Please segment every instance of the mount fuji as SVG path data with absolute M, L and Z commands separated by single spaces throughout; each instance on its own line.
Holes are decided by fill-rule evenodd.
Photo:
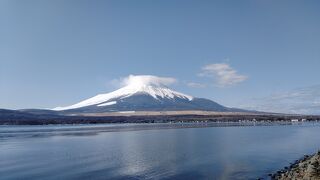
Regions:
M 184 111 L 189 110 L 212 111 L 225 112 L 236 111 L 241 112 L 244 110 L 229 108 L 221 105 L 211 100 L 203 98 L 198 98 L 175 91 L 167 87 L 166 85 L 171 83 L 175 80 L 168 78 L 160 78 L 155 76 L 145 75 L 135 76 L 131 75 L 125 81 L 125 86 L 113 92 L 104 94 L 100 94 L 72 105 L 63 107 L 57 107 L 51 110 L 74 113 L 99 113 L 112 112 L 135 111 Z

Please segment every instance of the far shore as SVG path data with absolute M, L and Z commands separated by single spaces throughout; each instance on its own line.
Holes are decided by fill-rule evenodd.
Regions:
M 59 124 L 93 124 L 116 123 L 198 123 L 221 122 L 278 122 L 295 123 L 313 121 L 320 121 L 320 116 L 310 115 L 298 115 L 252 112 L 225 112 L 203 111 L 192 111 L 194 110 L 186 111 L 131 111 L 119 112 L 97 113 L 92 113 L 62 114 L 50 111 L 28 111 L 6 110 L 0 110 L 0 125 L 36 125 Z
M 218 115 L 222 116 L 249 115 L 259 115 L 263 114 L 268 115 L 266 114 L 272 115 L 272 114 L 276 115 L 276 113 L 269 113 L 249 112 L 226 112 L 210 111 L 190 110 L 186 110 L 182 111 L 123 111 L 115 112 L 95 113 L 79 113 L 74 115 L 89 116 L 97 117 L 110 116 L 163 116 L 182 115 L 196 115 L 207 116 L 211 115 L 216 116 Z

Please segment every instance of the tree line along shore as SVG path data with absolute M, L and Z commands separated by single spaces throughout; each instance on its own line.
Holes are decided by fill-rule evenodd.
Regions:
M 11 110 L 0 110 L 0 125 L 35 125 L 58 124 L 87 124 L 110 123 L 198 123 L 221 122 L 264 122 L 268 123 L 277 122 L 290 122 L 294 123 L 304 121 L 320 121 L 320 116 L 302 115 L 294 115 L 272 114 L 246 114 L 242 113 L 238 114 L 236 113 L 230 114 L 220 113 L 200 115 L 185 114 L 187 115 L 180 114 L 174 115 L 134 115 L 130 116 L 126 115 L 110 116 L 95 116 L 73 115 L 45 114 L 47 113 L 30 113 Z

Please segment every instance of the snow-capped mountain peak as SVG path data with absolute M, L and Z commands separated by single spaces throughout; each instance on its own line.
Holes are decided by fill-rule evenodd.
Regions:
M 167 87 L 177 81 L 174 78 L 145 75 L 131 75 L 126 78 L 120 80 L 122 87 L 119 89 L 110 93 L 100 94 L 70 106 L 53 108 L 53 110 L 60 111 L 65 111 L 62 113 L 70 113 L 75 114 L 80 113 L 95 113 L 121 112 L 150 111 L 183 111 L 185 110 L 190 111 L 194 110 L 209 111 L 230 111 L 230 109 L 219 104 L 211 100 L 203 98 L 197 98 L 173 90 Z
M 160 101 L 164 99 L 173 99 L 178 98 L 187 100 L 192 102 L 193 97 L 170 89 L 164 85 L 158 82 L 152 82 L 150 76 L 142 76 L 144 77 L 134 78 L 130 79 L 129 83 L 124 87 L 110 93 L 102 94 L 97 95 L 93 97 L 70 106 L 62 107 L 57 107 L 52 110 L 66 110 L 79 108 L 96 105 L 100 107 L 105 106 L 113 105 L 117 103 L 117 100 L 122 99 L 138 94 L 142 94 L 151 96 L 155 99 Z

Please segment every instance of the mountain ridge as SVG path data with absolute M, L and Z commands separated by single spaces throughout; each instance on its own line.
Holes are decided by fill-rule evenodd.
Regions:
M 72 105 L 54 108 L 51 110 L 74 113 L 101 113 L 106 112 L 129 111 L 169 111 L 196 110 L 209 111 L 228 112 L 236 109 L 226 107 L 208 99 L 195 97 L 173 90 L 158 82 L 148 81 L 148 77 L 142 76 L 144 77 L 139 76 L 140 79 L 135 79 L 123 87 L 110 93 L 100 94 L 84 100 Z M 237 109 L 237 111 L 245 111 L 243 110 Z
M 170 99 L 179 98 L 184 99 L 188 99 L 190 102 L 193 98 L 193 97 L 176 91 L 172 90 L 165 86 L 146 84 L 139 85 L 133 84 L 135 85 L 129 85 L 112 92 L 103 94 L 99 94 L 93 97 L 72 105 L 64 107 L 58 107 L 51 109 L 53 110 L 57 110 L 57 111 L 73 109 L 80 108 L 88 106 L 96 105 L 99 106 L 107 106 L 112 105 L 117 103 L 116 99 L 120 100 L 123 99 L 130 97 L 137 94 L 144 94 L 148 95 L 157 100 Z

